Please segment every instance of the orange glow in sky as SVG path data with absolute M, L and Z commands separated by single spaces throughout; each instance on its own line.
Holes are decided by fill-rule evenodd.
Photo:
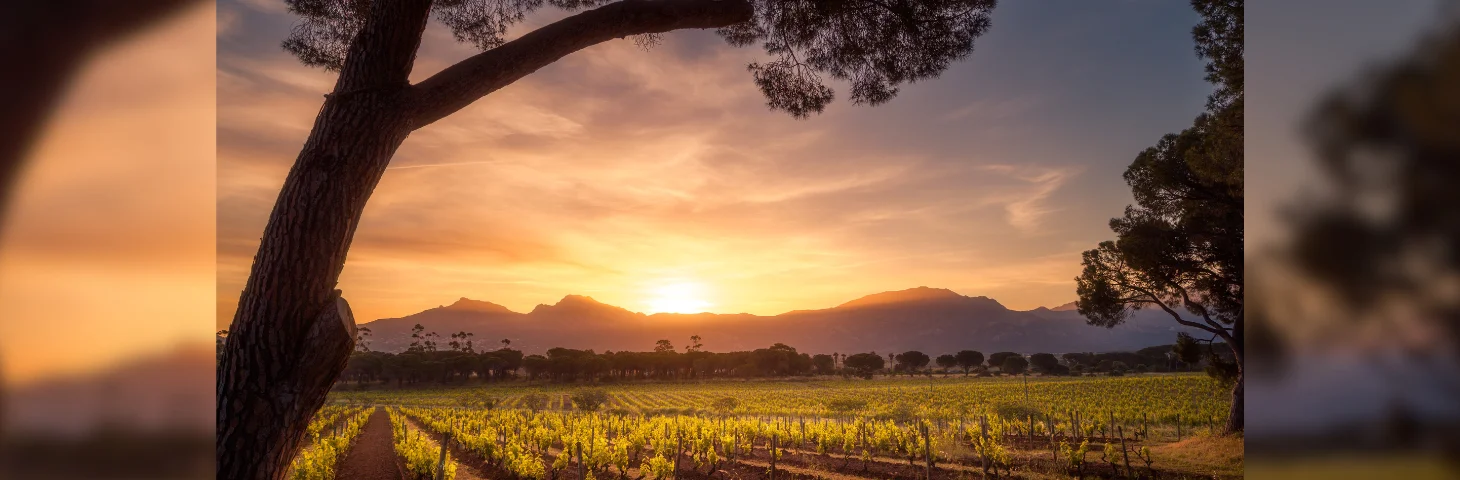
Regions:
M 645 313 L 696 313 L 708 311 L 712 304 L 704 299 L 705 294 L 703 285 L 692 281 L 671 281 L 655 288 L 646 302 L 650 308 Z
M 216 15 L 212 2 L 189 9 L 103 51 L 81 69 L 35 146 L 19 178 L 0 242 L 0 376 L 7 382 L 23 383 L 52 376 L 92 371 L 184 345 L 211 346 L 214 329 L 205 321 L 215 304 L 213 281 L 216 277 L 215 196 L 215 48 L 209 40 L 215 36 Z

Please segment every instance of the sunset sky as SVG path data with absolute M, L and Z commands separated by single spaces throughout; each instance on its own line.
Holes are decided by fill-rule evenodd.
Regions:
M 66 95 L 33 148 L 15 190 L 0 239 L 0 384 L 84 372 L 186 347 L 211 348 L 212 325 L 202 322 L 215 303 L 214 114 L 215 9 L 209 2 L 202 2 L 102 51 L 75 76 Z
M 767 109 L 744 66 L 764 56 L 758 48 L 732 48 L 710 32 L 673 32 L 649 52 L 624 39 L 579 52 L 408 138 L 365 210 L 339 285 L 360 321 L 405 315 L 467 297 L 495 302 L 521 312 L 575 293 L 637 311 L 694 310 L 764 314 L 832 306 L 866 294 L 926 285 L 995 298 L 1010 308 L 1029 309 L 1072 302 L 1080 252 L 1111 236 L 1106 223 L 1131 200 L 1120 174 L 1139 151 L 1191 122 L 1209 92 L 1189 34 L 1198 17 L 1184 1 L 1123 1 L 1115 2 L 1002 2 L 972 55 L 933 81 L 908 86 L 889 104 L 873 108 L 847 104 L 845 89 L 823 115 L 800 121 Z M 228 0 L 218 6 L 218 243 L 217 326 L 229 324 L 270 209 L 334 76 L 302 65 L 278 47 L 295 20 L 276 0 Z M 416 81 L 474 52 L 436 24 L 428 30 L 413 76 Z M 515 33 L 562 15 L 547 8 Z

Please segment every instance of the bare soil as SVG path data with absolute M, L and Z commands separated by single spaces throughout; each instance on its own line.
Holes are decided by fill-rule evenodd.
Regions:
M 345 458 L 338 472 L 337 478 L 341 480 L 402 480 L 402 475 L 397 464 L 388 414 L 381 408 L 377 408 L 366 422 L 355 444 Z

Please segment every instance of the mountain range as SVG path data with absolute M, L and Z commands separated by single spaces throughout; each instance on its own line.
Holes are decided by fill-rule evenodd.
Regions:
M 641 313 L 602 303 L 585 296 L 569 295 L 552 305 L 541 304 L 524 314 L 490 302 L 462 298 L 455 303 L 398 318 L 381 319 L 361 325 L 372 330 L 368 345 L 372 350 L 395 352 L 404 350 L 410 343 L 410 329 L 417 324 L 441 336 L 437 347 L 444 349 L 451 333 L 470 331 L 476 350 L 496 349 L 502 339 L 510 339 L 512 347 L 532 355 L 556 347 L 605 351 L 651 351 L 658 339 L 668 339 L 681 351 L 692 335 L 700 335 L 704 350 L 719 352 L 751 350 L 782 342 L 804 352 L 815 353 L 919 350 L 932 355 L 971 349 L 989 353 L 1000 351 L 1035 353 L 1133 351 L 1144 347 L 1174 343 L 1177 331 L 1189 331 L 1160 311 L 1140 310 L 1124 324 L 1112 329 L 1089 326 L 1072 304 L 1024 311 L 1010 310 L 992 298 L 963 296 L 948 289 L 922 287 L 868 295 L 831 308 L 793 311 L 777 315 Z

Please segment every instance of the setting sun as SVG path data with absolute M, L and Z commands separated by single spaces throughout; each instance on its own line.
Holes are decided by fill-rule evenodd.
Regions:
M 654 296 L 647 301 L 650 313 L 698 313 L 706 311 L 711 304 L 703 299 L 704 291 L 703 286 L 697 283 L 680 281 L 662 285 L 652 290 Z

